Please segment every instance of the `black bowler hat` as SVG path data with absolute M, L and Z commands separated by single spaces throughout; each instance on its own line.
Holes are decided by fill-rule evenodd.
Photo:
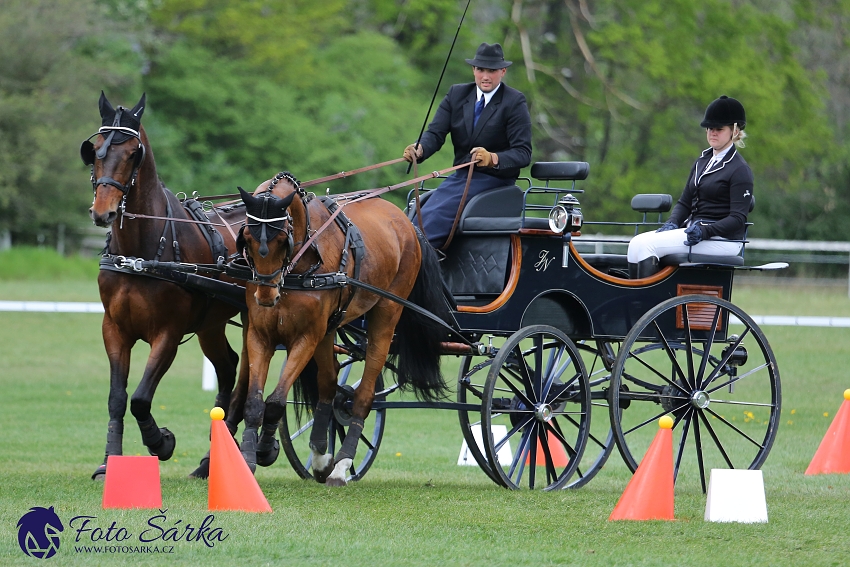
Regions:
M 511 65 L 512 61 L 505 61 L 502 48 L 499 43 L 489 44 L 483 43 L 479 46 L 474 59 L 464 59 L 467 63 L 473 66 L 485 69 L 500 69 L 505 68 Z
M 721 128 L 724 126 L 737 123 L 738 127 L 743 130 L 746 124 L 746 119 L 744 107 L 738 100 L 723 95 L 708 105 L 705 112 L 704 118 L 700 125 L 702 128 Z

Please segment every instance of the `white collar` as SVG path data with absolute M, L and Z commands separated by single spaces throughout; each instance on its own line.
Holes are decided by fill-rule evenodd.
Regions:
M 480 100 L 481 96 L 484 95 L 485 99 L 485 107 L 490 101 L 494 94 L 498 91 L 501 86 L 501 82 L 497 87 L 488 93 L 484 93 L 480 88 L 476 86 L 477 94 L 476 101 Z
M 712 148 L 713 157 L 713 161 L 718 162 L 722 160 L 733 146 L 735 144 L 730 144 L 730 145 L 725 148 L 725 149 L 720 151 L 720 152 L 715 154 L 713 150 Z

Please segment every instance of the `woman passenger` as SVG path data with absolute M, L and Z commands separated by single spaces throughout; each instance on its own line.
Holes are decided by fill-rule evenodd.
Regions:
M 737 150 L 744 147 L 746 117 L 743 105 L 735 99 L 723 95 L 708 105 L 701 126 L 705 129 L 709 146 L 696 161 L 683 192 L 667 221 L 657 231 L 639 234 L 631 240 L 628 250 L 629 274 L 632 279 L 645 278 L 659 271 L 659 259 L 667 255 L 692 252 L 699 255 L 732 256 L 741 253 L 742 243 L 728 240 L 743 240 L 745 233 L 745 225 L 753 200 L 753 172 Z

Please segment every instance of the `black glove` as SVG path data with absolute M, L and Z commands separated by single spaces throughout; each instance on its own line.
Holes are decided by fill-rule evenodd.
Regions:
M 695 245 L 704 239 L 703 233 L 699 225 L 695 223 L 686 229 L 685 228 L 685 233 L 687 236 L 687 240 L 683 243 L 688 246 L 693 246 Z
M 663 224 L 660 228 L 655 231 L 657 232 L 661 232 L 678 229 L 680 227 L 675 223 L 669 220 Z

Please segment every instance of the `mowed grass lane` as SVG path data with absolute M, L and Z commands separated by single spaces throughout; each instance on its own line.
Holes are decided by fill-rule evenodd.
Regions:
M 445 410 L 391 410 L 378 458 L 364 480 L 337 491 L 296 478 L 282 454 L 275 466 L 259 469 L 256 477 L 275 512 L 269 515 L 216 513 L 215 522 L 229 537 L 211 549 L 199 542 L 174 541 L 174 554 L 160 555 L 74 553 L 74 533 L 66 524 L 72 516 L 92 515 L 103 530 L 113 522 L 138 534 L 157 511 L 101 510 L 102 487 L 88 478 L 103 456 L 107 420 L 108 366 L 100 336 L 100 316 L 88 314 L 0 313 L 0 387 L 4 402 L 0 418 L 0 564 L 17 565 L 38 562 L 23 555 L 17 545 L 17 519 L 32 506 L 54 506 L 66 526 L 59 555 L 49 560 L 64 565 L 239 563 L 245 565 L 706 565 L 729 564 L 776 565 L 844 565 L 849 542 L 846 510 L 850 501 L 850 476 L 805 477 L 803 473 L 850 384 L 845 374 L 850 352 L 850 329 L 763 327 L 778 359 L 782 378 L 783 416 L 777 440 L 764 468 L 770 522 L 763 525 L 713 524 L 702 521 L 706 497 L 692 485 L 676 489 L 676 522 L 610 522 L 606 520 L 631 476 L 615 452 L 604 470 L 584 489 L 549 493 L 498 489 L 478 468 L 456 466 L 461 437 L 455 413 Z M 209 410 L 215 394 L 201 391 L 201 355 L 195 340 L 184 345 L 157 393 L 153 415 L 178 436 L 174 458 L 161 464 L 163 505 L 168 508 L 161 526 L 200 525 L 206 516 L 206 484 L 185 478 L 208 448 Z M 734 301 L 750 314 L 850 316 L 846 291 L 736 287 Z M 97 301 L 96 285 L 35 282 L 18 285 L 0 282 L 0 299 Z M 126 419 L 125 454 L 146 454 L 130 412 Z M 133 357 L 129 391 L 137 384 L 148 349 L 142 343 Z M 444 359 L 444 375 L 453 383 L 457 369 L 455 358 Z M 283 359 L 279 354 L 272 368 L 275 373 Z

